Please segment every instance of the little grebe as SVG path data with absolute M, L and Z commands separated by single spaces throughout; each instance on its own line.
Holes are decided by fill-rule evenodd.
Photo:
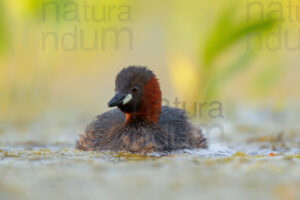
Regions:
M 145 67 L 130 66 L 120 71 L 116 78 L 115 85 L 116 94 L 108 103 L 109 108 L 116 106 L 120 109 L 113 109 L 98 116 L 94 121 L 89 124 L 84 133 L 77 142 L 76 148 L 83 150 L 99 150 L 126 151 L 134 153 L 169 152 L 180 149 L 203 148 L 207 148 L 207 143 L 200 130 L 189 123 L 185 113 L 183 110 L 166 106 L 161 106 L 161 92 L 158 80 L 153 73 Z

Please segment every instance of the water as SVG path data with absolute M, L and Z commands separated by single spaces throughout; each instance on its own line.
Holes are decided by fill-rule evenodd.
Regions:
M 126 153 L 98 152 L 83 152 L 73 148 L 78 134 L 84 130 L 84 126 L 90 120 L 76 115 L 72 118 L 64 116 L 63 114 L 47 115 L 32 123 L 26 124 L 8 124 L 0 126 L 0 199 L 22 199 L 26 200 L 45 199 L 165 199 L 284 199 L 300 199 L 300 155 L 299 112 L 291 111 L 275 114 L 268 110 L 262 111 L 255 111 L 243 109 L 230 118 L 221 121 L 225 128 L 225 133 L 206 133 L 209 139 L 210 147 L 206 150 L 188 150 L 175 152 L 171 155 L 163 156 L 156 154 L 145 156 L 134 155 Z

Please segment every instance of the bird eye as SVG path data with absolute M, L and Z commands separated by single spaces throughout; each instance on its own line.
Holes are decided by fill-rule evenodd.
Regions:
M 135 88 L 132 88 L 132 93 L 137 93 L 138 92 L 138 88 L 137 87 L 133 87 Z

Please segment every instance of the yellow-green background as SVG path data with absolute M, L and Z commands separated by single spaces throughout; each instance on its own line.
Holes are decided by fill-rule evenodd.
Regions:
M 290 46 L 297 46 L 300 42 L 300 13 L 292 12 L 293 17 L 299 16 L 299 20 L 292 21 L 288 20 L 289 14 L 287 7 L 288 1 L 277 1 L 281 2 L 284 20 L 280 19 L 280 13 L 269 13 L 279 8 L 272 4 L 276 1 L 263 0 L 255 2 L 263 4 L 263 15 L 272 17 L 261 18 L 260 8 L 252 8 L 247 19 L 247 3 L 254 1 L 222 0 L 207 1 L 191 0 L 187 1 L 177 0 L 159 1 L 117 0 L 87 1 L 97 8 L 97 14 L 101 14 L 104 6 L 119 6 L 125 4 L 131 8 L 132 21 L 122 22 L 115 20 L 100 23 L 92 22 L 71 22 L 63 20 L 55 21 L 55 14 L 48 10 L 46 20 L 42 21 L 42 3 L 49 1 L 29 0 L 0 0 L 0 120 L 33 120 L 45 113 L 55 110 L 68 112 L 77 111 L 95 114 L 105 111 L 107 107 L 107 102 L 114 92 L 114 79 L 117 72 L 126 65 L 148 65 L 157 75 L 160 80 L 164 98 L 172 100 L 176 97 L 187 102 L 189 108 L 195 101 L 203 102 L 217 100 L 227 105 L 233 104 L 270 105 L 276 109 L 282 109 L 287 105 L 296 105 L 300 97 L 299 80 L 299 56 L 300 50 L 291 51 L 283 47 L 277 51 L 271 51 L 262 43 L 262 49 L 246 49 L 246 38 L 253 32 L 264 34 L 276 33 L 279 27 L 288 31 L 288 38 Z M 133 32 L 133 49 L 129 50 L 126 46 L 117 51 L 113 49 L 90 51 L 77 50 L 71 52 L 51 49 L 43 50 L 41 44 L 43 32 L 54 32 L 59 35 L 73 30 L 75 25 L 87 32 L 104 27 L 131 27 Z M 62 12 L 65 1 L 56 1 Z M 75 1 L 80 8 L 84 1 Z M 299 1 L 292 1 L 300 10 Z M 251 41 L 254 47 L 258 42 Z M 117 16 L 119 12 L 115 12 L 112 16 Z M 214 85 L 213 89 L 209 88 L 210 84 Z M 127 41 L 121 41 L 122 46 Z M 276 39 L 272 42 L 276 46 Z

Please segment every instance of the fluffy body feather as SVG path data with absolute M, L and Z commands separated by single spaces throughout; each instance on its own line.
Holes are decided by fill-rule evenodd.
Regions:
M 77 142 L 77 148 L 83 150 L 102 150 L 123 151 L 127 151 L 135 153 L 164 152 L 169 152 L 180 149 L 203 148 L 207 148 L 207 143 L 200 130 L 191 125 L 188 121 L 184 111 L 182 110 L 165 106 L 162 106 L 158 124 L 153 123 L 142 120 L 138 120 L 133 123 L 128 124 L 124 124 L 125 116 L 119 109 L 114 109 L 97 116 L 95 120 L 88 125 L 85 132 Z

